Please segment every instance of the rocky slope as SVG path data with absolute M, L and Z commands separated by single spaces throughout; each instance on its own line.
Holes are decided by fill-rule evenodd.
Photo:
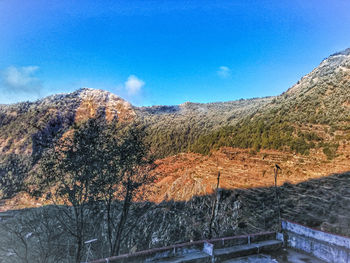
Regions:
M 106 91 L 89 89 L 81 89 L 77 91 L 69 94 L 54 95 L 34 102 L 26 102 L 9 105 L 0 105 L 0 153 L 2 155 L 11 153 L 29 155 L 38 151 L 35 139 L 42 141 L 48 141 L 60 136 L 66 131 L 75 123 L 85 121 L 89 118 L 95 117 L 99 114 L 104 115 L 107 120 L 117 119 L 121 121 L 132 121 L 135 117 L 135 112 L 131 104 L 117 96 Z

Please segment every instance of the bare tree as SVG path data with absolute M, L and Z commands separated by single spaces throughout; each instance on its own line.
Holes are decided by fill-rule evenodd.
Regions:
M 93 208 L 101 208 L 99 204 L 103 204 L 104 217 L 107 227 L 107 237 L 110 255 L 114 255 L 119 253 L 124 228 L 133 199 L 142 185 L 149 182 L 151 178 L 148 172 L 154 160 L 148 157 L 148 147 L 143 143 L 144 131 L 135 125 L 129 125 L 125 127 L 116 123 L 108 123 L 99 117 L 75 127 L 72 131 L 55 143 L 54 147 L 48 149 L 41 159 L 40 166 L 35 177 L 32 194 L 41 196 L 44 194 L 51 199 L 60 211 L 58 219 L 68 233 L 74 237 L 76 250 L 75 255 L 75 261 L 80 263 L 83 251 L 83 243 L 87 235 L 86 229 L 91 221 L 90 215 Z M 123 204 L 119 211 L 113 202 L 117 199 L 122 200 Z M 120 214 L 116 223 L 115 214 Z M 42 186 L 39 190 L 35 186 Z
M 117 148 L 119 153 L 110 157 L 114 158 L 118 158 L 119 166 L 115 166 L 116 169 L 109 169 L 100 174 L 98 186 L 104 189 L 101 193 L 101 198 L 106 214 L 104 218 L 107 226 L 107 237 L 109 246 L 109 250 L 110 255 L 115 255 L 119 254 L 121 243 L 123 236 L 124 227 L 128 217 L 130 207 L 134 198 L 139 194 L 142 186 L 151 182 L 154 178 L 150 175 L 149 171 L 154 168 L 153 158 L 149 154 L 149 146 L 142 141 L 145 135 L 145 131 L 134 124 L 123 127 L 119 127 L 119 133 L 113 137 L 109 129 L 104 130 L 111 135 L 105 137 L 115 141 L 117 137 L 119 141 Z M 117 199 L 122 201 L 121 211 L 118 210 L 114 202 Z M 114 143 L 107 144 L 113 147 Z
M 30 262 L 47 263 L 62 262 L 66 256 L 64 252 L 66 249 L 63 231 L 55 218 L 54 210 L 49 207 L 42 207 L 44 208 L 30 209 L 22 211 L 17 211 L 14 217 L 0 223 L 0 232 L 1 236 L 0 241 L 0 258 L 3 258 L 4 262 L 22 262 L 26 263 Z
M 74 237 L 76 250 L 75 255 L 75 261 L 80 263 L 82 255 L 83 245 L 85 234 L 85 229 L 89 219 L 88 214 L 88 209 L 95 201 L 96 192 L 98 189 L 95 184 L 98 175 L 104 167 L 101 167 L 100 163 L 103 158 L 99 146 L 104 125 L 96 119 L 92 119 L 78 126 L 75 126 L 73 130 L 60 140 L 44 154 L 40 162 L 40 168 L 34 178 L 36 179 L 35 186 L 41 185 L 40 189 L 34 188 L 33 195 L 41 195 L 46 194 L 47 198 L 51 199 L 59 211 L 57 218 L 64 227 L 67 232 Z

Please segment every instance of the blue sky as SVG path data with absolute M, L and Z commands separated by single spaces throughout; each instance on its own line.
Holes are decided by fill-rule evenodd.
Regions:
M 26 100 L 33 100 L 55 93 L 70 92 L 83 87 L 105 89 L 121 96 L 137 105 L 179 104 L 186 101 L 201 102 L 223 101 L 280 94 L 319 64 L 322 59 L 335 52 L 350 47 L 350 0 L 329 0 L 288 1 L 284 0 L 256 1 L 245 0 L 229 1 L 171 1 L 144 1 L 38 0 L 0 0 L 0 103 L 10 103 Z

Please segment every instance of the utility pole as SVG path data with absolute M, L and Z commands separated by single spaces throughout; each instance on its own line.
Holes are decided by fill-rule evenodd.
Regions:
M 216 197 L 213 204 L 212 209 L 211 218 L 209 228 L 209 239 L 213 238 L 212 237 L 212 230 L 214 221 L 218 211 L 218 208 L 220 200 L 220 192 L 218 191 L 219 187 L 220 179 L 220 171 L 218 171 L 217 183 L 216 190 Z
M 265 205 L 263 200 L 262 205 L 263 211 L 264 225 L 264 230 L 266 230 L 266 220 L 265 209 Z
M 280 203 L 278 193 L 277 183 L 278 171 L 281 170 L 283 170 L 276 164 L 275 163 L 274 172 L 275 189 L 275 197 L 277 201 L 278 211 L 278 231 L 280 230 L 281 224 L 281 220 Z

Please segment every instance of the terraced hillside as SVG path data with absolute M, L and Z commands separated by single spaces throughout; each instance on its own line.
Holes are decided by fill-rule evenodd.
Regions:
M 210 156 L 206 156 L 191 153 L 181 154 L 163 159 L 157 161 L 158 167 L 154 172 L 158 179 L 152 187 L 154 194 L 149 199 L 158 202 L 165 200 L 189 200 L 192 196 L 205 195 L 213 192 L 216 188 L 217 178 L 217 174 L 220 170 L 221 178 L 220 186 L 229 189 L 259 187 L 266 187 L 274 185 L 274 174 L 273 169 L 276 163 L 282 168 L 279 178 L 279 184 L 286 182 L 294 184 L 314 178 L 319 178 L 334 173 L 339 173 L 348 171 L 350 164 L 350 145 L 340 145 L 341 151 L 334 159 L 330 160 L 326 157 L 321 149 L 316 150 L 312 150 L 309 156 L 287 152 L 282 152 L 275 150 L 262 150 L 258 152 L 247 149 L 224 147 L 217 151 L 212 152 Z
M 247 149 L 224 147 L 217 151 L 212 152 L 211 156 L 191 153 L 184 153 L 162 159 L 156 160 L 157 168 L 152 172 L 157 180 L 152 184 L 145 186 L 142 197 L 143 200 L 159 203 L 165 200 L 184 201 L 188 201 L 194 196 L 204 196 L 212 193 L 216 190 L 218 172 L 220 172 L 220 187 L 227 189 L 244 189 L 260 187 L 270 187 L 274 185 L 274 167 L 277 163 L 282 169 L 279 173 L 278 186 L 286 183 L 295 184 L 313 179 L 325 177 L 333 173 L 342 173 L 348 171 L 350 166 L 350 145 L 341 145 L 341 154 L 331 160 L 326 157 L 321 149 L 316 150 L 312 150 L 309 156 L 287 152 L 282 152 L 275 150 L 262 150 L 257 152 Z M 36 200 L 23 193 L 7 201 L 2 207 L 3 210 L 14 208 L 23 208 L 27 207 L 40 206 L 47 203 L 46 199 Z

